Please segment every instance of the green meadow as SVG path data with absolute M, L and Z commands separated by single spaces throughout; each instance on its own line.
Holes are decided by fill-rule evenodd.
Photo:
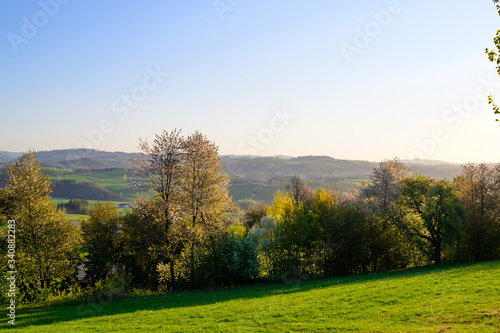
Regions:
M 89 172 L 79 172 L 67 169 L 49 168 L 45 167 L 41 170 L 53 179 L 57 180 L 70 179 L 78 181 L 76 182 L 90 181 L 97 182 L 103 187 L 113 192 L 122 194 L 121 197 L 113 199 L 114 202 L 123 203 L 133 202 L 140 191 L 132 186 L 134 185 L 131 181 L 135 177 L 128 171 L 119 169 L 109 170 L 93 170 Z
M 481 263 L 432 266 L 388 273 L 304 281 L 289 281 L 279 284 L 258 285 L 213 291 L 204 291 L 122 300 L 115 300 L 107 296 L 100 297 L 99 301 L 39 308 L 21 307 L 16 310 L 16 329 L 27 332 L 226 332 L 354 332 L 500 332 L 500 262 Z M 5 319 L 0 329 L 10 329 Z
M 114 198 L 112 201 L 118 203 L 129 203 L 133 202 L 141 191 L 134 187 L 134 183 L 130 182 L 136 177 L 130 171 L 118 169 L 110 170 L 93 170 L 89 172 L 78 172 L 74 170 L 49 167 L 45 167 L 41 170 L 48 174 L 51 178 L 56 180 L 69 179 L 75 180 L 79 182 L 88 181 L 98 182 L 102 187 L 116 193 L 121 193 L 121 197 Z M 242 200 L 248 200 L 264 202 L 271 202 L 276 191 L 283 190 L 284 186 L 279 186 L 263 185 L 259 183 L 253 184 L 232 184 L 229 188 L 229 192 L 234 202 Z M 341 181 L 335 185 L 336 190 L 348 189 L 363 181 L 363 179 L 351 179 Z M 56 197 L 52 199 L 54 203 L 68 202 L 70 198 L 60 198 Z M 96 200 L 89 200 L 89 205 L 93 205 Z M 328 188 L 328 184 L 322 186 Z
M 45 167 L 41 170 L 54 179 L 58 180 L 69 179 L 76 180 L 77 182 L 90 181 L 97 182 L 103 187 L 115 193 L 121 193 L 121 197 L 117 197 L 111 200 L 117 204 L 134 202 L 141 191 L 134 187 L 134 183 L 130 182 L 136 177 L 132 173 L 126 170 L 114 169 L 116 170 L 93 170 L 89 172 L 78 172 L 74 170 Z M 228 188 L 234 202 L 247 199 L 254 201 L 272 202 L 274 193 L 278 190 L 282 190 L 284 186 L 271 186 L 251 184 L 233 184 Z M 56 204 L 63 202 L 68 202 L 71 198 L 52 197 L 52 201 Z M 73 220 L 86 219 L 88 215 L 66 214 Z M 97 200 L 88 200 L 90 206 L 94 205 Z M 128 211 L 127 209 L 120 209 L 121 213 Z

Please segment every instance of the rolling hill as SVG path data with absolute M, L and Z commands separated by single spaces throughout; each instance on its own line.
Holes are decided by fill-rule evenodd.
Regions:
M 367 179 L 378 163 L 367 161 L 337 159 L 326 156 L 305 156 L 297 157 L 275 156 L 271 157 L 224 155 L 220 157 L 231 179 L 230 193 L 235 201 L 245 200 L 270 201 L 274 192 L 282 187 L 287 178 L 294 175 L 298 175 L 312 187 L 328 187 L 333 185 L 340 193 Z M 44 166 L 44 171 L 49 173 L 53 180 L 72 179 L 81 182 L 96 182 L 105 189 L 115 193 L 122 193 L 124 197 L 115 200 L 125 201 L 130 200 L 137 193 L 130 190 L 130 181 L 135 176 L 128 170 L 130 157 L 137 154 L 118 152 L 110 152 L 82 149 L 69 149 L 37 152 L 37 156 Z M 461 165 L 437 161 L 416 160 L 404 162 L 418 173 L 438 179 L 451 179 L 459 174 L 461 170 Z M 7 152 L 0 152 L 0 167 L 15 160 L 19 153 Z M 71 194 L 68 198 L 76 198 L 75 194 Z M 122 178 L 128 175 L 128 180 Z M 89 195 L 87 199 L 94 199 Z

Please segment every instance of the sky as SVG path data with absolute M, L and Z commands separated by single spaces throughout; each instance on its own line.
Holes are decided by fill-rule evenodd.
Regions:
M 136 152 L 140 138 L 149 141 L 164 130 L 181 129 L 186 136 L 197 130 L 219 145 L 220 154 L 301 156 L 324 155 L 336 158 L 376 161 L 396 157 L 403 159 L 429 159 L 460 163 L 473 162 L 500 162 L 500 129 L 486 96 L 492 94 L 500 100 L 500 77 L 485 55 L 485 49 L 494 47 L 493 38 L 500 25 L 500 18 L 492 1 L 371 0 L 347 1 L 317 0 L 182 0 L 109 1 L 43 0 L 3 0 L 0 5 L 0 150 L 17 152 L 75 148 Z

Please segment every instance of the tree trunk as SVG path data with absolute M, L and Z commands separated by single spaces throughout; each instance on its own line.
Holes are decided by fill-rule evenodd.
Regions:
M 441 257 L 442 241 L 440 237 L 438 237 L 437 241 L 434 248 L 434 257 L 435 265 L 440 265 L 441 263 Z
M 172 260 L 170 260 L 170 267 L 171 279 L 172 293 L 176 292 L 175 291 L 175 279 L 174 268 L 174 264 Z
M 194 243 L 192 244 L 191 245 L 190 264 L 190 279 L 191 287 L 194 288 L 195 286 L 194 279 L 195 281 L 195 270 L 194 265 L 195 267 L 194 260 L 194 248 L 195 250 Z

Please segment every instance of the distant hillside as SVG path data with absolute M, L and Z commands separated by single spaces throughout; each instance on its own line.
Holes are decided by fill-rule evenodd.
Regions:
M 70 149 L 66 150 L 41 151 L 36 152 L 38 160 L 43 163 L 45 167 L 53 167 L 71 169 L 76 169 L 81 168 L 99 170 L 97 169 L 116 168 L 128 168 L 130 157 L 135 154 L 120 152 L 109 152 L 85 149 Z M 0 166 L 16 160 L 22 154 L 2 151 L 0 153 Z
M 90 181 L 77 182 L 76 180 L 53 180 L 52 184 L 53 188 L 52 196 L 57 197 L 74 199 L 78 198 L 80 199 L 95 200 L 110 200 L 118 196 L 118 195 L 109 190 L 102 187 L 99 183 Z
M 368 174 L 372 172 L 373 168 L 377 163 L 365 161 L 360 161 L 340 160 L 325 156 L 306 156 L 286 159 L 275 157 L 260 157 L 254 158 L 230 156 L 221 156 L 222 160 L 226 170 L 231 176 L 262 180 L 278 177 L 287 177 L 293 175 L 298 175 L 305 179 L 320 178 L 365 178 Z
M 340 181 L 351 180 L 358 181 L 367 178 L 378 164 L 378 162 L 336 159 L 328 156 L 307 156 L 295 157 L 275 156 L 271 157 L 224 155 L 221 158 L 226 170 L 231 177 L 233 183 L 272 182 L 282 183 L 285 178 L 294 175 L 298 175 L 307 180 L 313 180 L 322 183 L 336 183 Z M 120 152 L 109 152 L 87 149 L 69 149 L 37 152 L 38 159 L 46 166 L 68 169 L 82 169 L 100 170 L 112 168 L 128 168 L 130 157 L 136 154 Z M 458 175 L 461 170 L 461 165 L 439 161 L 427 160 L 402 161 L 419 173 L 433 178 L 442 179 L 446 178 L 450 179 Z M 3 150 L 0 154 L 0 162 L 13 161 L 20 153 L 4 152 Z
M 76 168 L 101 169 L 113 167 L 118 168 L 128 168 L 130 156 L 134 154 L 119 152 L 109 152 L 85 149 L 73 149 L 69 150 L 65 150 L 43 151 L 37 152 L 37 157 L 45 166 L 49 166 L 75 169 Z
M 23 154 L 19 153 L 17 153 L 2 151 L 0 151 L 0 162 L 7 162 L 11 161 L 15 159 L 19 156 Z
M 378 166 L 378 162 L 335 159 L 327 156 L 307 156 L 285 159 L 274 157 L 260 157 L 256 158 L 232 156 L 222 156 L 222 161 L 225 165 L 225 169 L 231 175 L 233 180 L 244 179 L 265 180 L 274 179 L 281 179 L 293 175 L 298 175 L 305 179 L 367 179 L 369 174 L 373 173 L 373 168 Z M 407 165 L 419 173 L 437 179 L 450 179 L 458 175 L 461 171 L 461 165 L 442 162 L 420 163 L 410 164 L 408 160 Z

